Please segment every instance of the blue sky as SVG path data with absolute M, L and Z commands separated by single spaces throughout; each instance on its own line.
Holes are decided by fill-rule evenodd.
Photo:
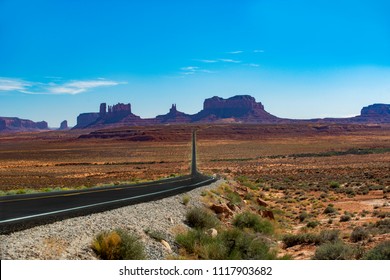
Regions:
M 176 103 L 180 111 L 195 113 L 201 110 L 205 98 L 215 96 L 228 97 L 239 94 L 250 94 L 263 103 L 267 111 L 281 117 L 297 118 L 338 117 L 357 115 L 362 107 L 374 103 L 390 103 L 390 2 L 377 0 L 340 0 L 336 1 L 284 0 L 232 1 L 226 0 L 168 1 L 146 0 L 142 1 L 108 0 L 61 1 L 57 0 L 0 0 L 0 116 L 16 116 L 36 121 L 45 120 L 54 128 L 65 118 L 73 126 L 79 113 L 97 111 L 101 102 L 112 104 L 119 102 L 131 103 L 134 113 L 144 118 L 166 113 L 172 103 Z

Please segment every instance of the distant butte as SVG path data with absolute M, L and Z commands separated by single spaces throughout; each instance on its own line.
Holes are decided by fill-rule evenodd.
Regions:
M 31 121 L 31 120 L 22 119 L 15 117 L 0 117 L 0 132 L 14 132 L 31 131 L 48 130 L 48 123 L 44 121 L 36 122 Z
M 248 95 L 239 95 L 226 99 L 215 96 L 204 101 L 204 105 L 202 110 L 196 114 L 191 115 L 178 111 L 175 103 L 166 115 L 160 115 L 155 118 L 147 119 L 143 119 L 131 113 L 131 104 L 124 104 L 120 103 L 113 106 L 108 106 L 108 112 L 105 103 L 101 103 L 99 113 L 84 113 L 79 115 L 77 119 L 77 125 L 73 128 L 98 128 L 106 126 L 129 125 L 145 125 L 168 124 L 203 123 L 212 123 L 219 122 L 224 123 L 228 122 L 235 123 L 277 123 L 283 120 L 265 111 L 263 106 L 260 102 L 256 102 L 255 98 Z
M 267 112 L 261 102 L 256 102 L 255 98 L 249 95 L 238 95 L 226 99 L 216 96 L 205 100 L 201 111 L 193 115 L 187 114 L 178 110 L 176 104 L 173 104 L 168 113 L 164 115 L 158 115 L 157 117 L 149 119 L 143 119 L 131 112 L 131 104 L 118 103 L 118 105 L 108 106 L 104 103 L 100 104 L 100 109 L 98 113 L 84 113 L 79 115 L 77 119 L 77 125 L 73 128 L 97 128 L 127 125 L 140 126 L 148 125 L 169 124 L 204 123 L 237 123 L 270 124 L 279 124 L 317 122 L 328 123 L 390 123 L 390 104 L 374 104 L 363 108 L 360 115 L 352 118 L 333 118 L 302 120 L 285 119 L 279 118 Z

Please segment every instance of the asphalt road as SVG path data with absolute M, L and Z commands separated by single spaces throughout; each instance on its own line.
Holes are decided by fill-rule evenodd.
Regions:
M 94 188 L 86 190 L 56 192 L 22 195 L 6 196 L 0 198 L 0 233 L 2 234 L 31 227 L 36 225 L 43 224 L 66 218 L 90 214 L 147 201 L 151 201 L 185 192 L 211 183 L 216 179 L 196 173 L 191 175 L 151 182 L 133 185 L 115 186 L 110 187 Z

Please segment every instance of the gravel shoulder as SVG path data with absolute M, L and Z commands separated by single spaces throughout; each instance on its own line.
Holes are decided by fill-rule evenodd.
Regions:
M 175 231 L 188 227 L 184 223 L 186 209 L 202 205 L 200 198 L 203 191 L 215 188 L 224 181 L 220 180 L 207 186 L 198 188 L 189 192 L 156 201 L 138 204 L 96 214 L 68 219 L 43 226 L 39 226 L 7 235 L 0 235 L 0 255 L 2 260 L 44 260 L 48 259 L 69 260 L 92 260 L 97 258 L 90 247 L 95 236 L 102 231 L 108 231 L 119 228 L 136 233 L 142 240 L 145 246 L 148 259 L 160 260 L 176 254 L 177 250 L 174 244 Z M 170 245 L 173 251 L 171 252 L 159 242 L 149 237 L 144 231 L 148 229 L 164 233 L 166 240 Z M 190 196 L 188 205 L 183 205 L 183 196 Z

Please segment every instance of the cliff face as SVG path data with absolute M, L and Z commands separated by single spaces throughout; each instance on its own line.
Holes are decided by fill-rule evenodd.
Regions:
M 47 122 L 43 121 L 39 122 L 34 122 L 30 120 L 16 118 L 4 117 L 0 117 L 0 131 L 29 131 L 44 130 L 48 129 L 48 125 Z
M 203 110 L 193 116 L 192 120 L 198 122 L 212 122 L 225 119 L 229 119 L 234 122 L 242 122 L 265 123 L 273 123 L 278 121 L 278 118 L 270 114 L 264 110 L 264 106 L 260 102 L 256 102 L 255 98 L 248 95 L 240 95 L 225 99 L 215 96 L 204 101 Z
M 378 118 L 385 117 L 389 117 L 390 115 L 390 104 L 374 104 L 363 108 L 361 111 L 361 117 L 380 117 Z

